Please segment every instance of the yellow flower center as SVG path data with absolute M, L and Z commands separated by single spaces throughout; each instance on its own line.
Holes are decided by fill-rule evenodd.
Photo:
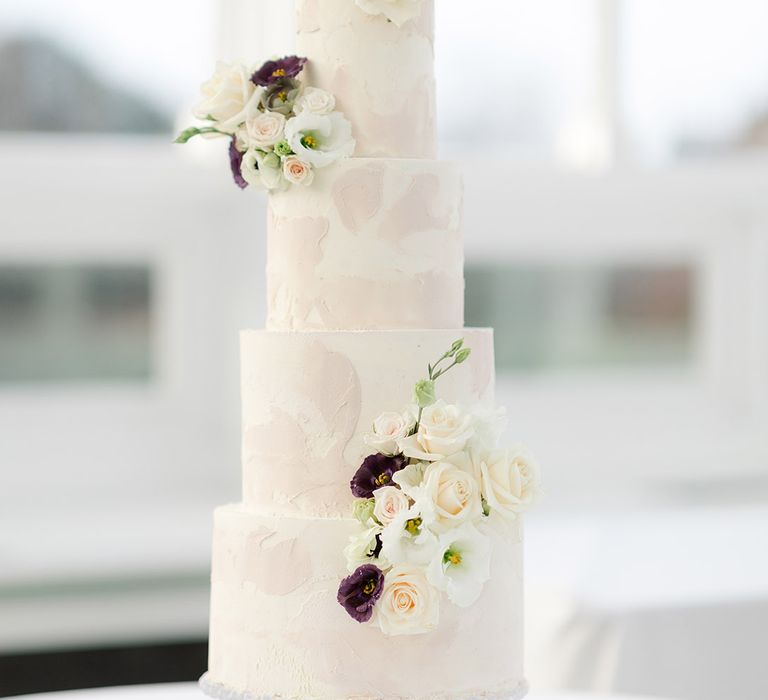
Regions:
M 301 140 L 302 145 L 310 149 L 316 149 L 318 145 L 317 138 L 310 134 L 306 134 Z
M 456 566 L 460 565 L 462 562 L 462 557 L 460 552 L 448 549 L 445 553 L 443 559 L 444 563 L 449 564 Z
M 279 68 L 272 72 L 272 77 L 282 77 L 286 75 L 286 71 L 282 68 Z
M 362 589 L 364 594 L 369 595 L 373 593 L 375 589 L 375 582 L 372 580 L 367 580 Z
M 277 93 L 277 98 L 284 102 L 287 98 L 287 94 L 285 91 L 281 91 Z
M 386 484 L 390 481 L 390 477 L 387 473 L 383 473 L 376 477 L 374 481 L 377 486 L 382 486 Z
M 410 534 L 414 536 L 419 534 L 422 523 L 422 518 L 418 517 L 416 518 L 407 520 L 405 527 L 405 530 Z

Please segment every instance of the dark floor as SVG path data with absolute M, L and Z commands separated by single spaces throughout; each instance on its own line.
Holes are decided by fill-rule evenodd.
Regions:
M 188 681 L 196 681 L 205 670 L 207 661 L 207 642 L 200 640 L 195 640 L 158 645 L 55 651 L 8 656 L 0 656 L 0 697 L 32 693 L 120 685 Z

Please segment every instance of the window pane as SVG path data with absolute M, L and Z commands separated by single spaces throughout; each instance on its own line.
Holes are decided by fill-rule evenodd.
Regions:
M 494 326 L 496 333 L 497 364 L 500 370 L 551 370 L 596 367 L 680 365 L 690 362 L 693 315 L 693 271 L 686 267 L 582 267 L 471 265 L 466 270 L 467 289 L 466 306 L 467 324 L 473 326 Z
M 152 276 L 148 266 L 14 266 L 2 265 L 0 269 L 0 382 L 56 381 L 61 380 L 147 380 L 151 373 L 151 336 Z
M 732 0 L 707 3 L 693 0 L 622 0 L 622 83 L 623 109 L 628 125 L 631 143 L 641 155 L 656 157 L 718 152 L 746 146 L 768 145 L 768 42 L 765 37 L 768 20 L 768 4 L 763 0 Z

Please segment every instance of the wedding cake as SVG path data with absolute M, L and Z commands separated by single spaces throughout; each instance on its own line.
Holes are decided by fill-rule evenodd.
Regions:
M 269 61 L 259 68 L 220 64 L 194 113 L 204 122 L 181 133 L 181 143 L 200 133 L 226 137 L 234 182 L 268 190 L 268 329 L 241 334 L 243 501 L 216 509 L 213 535 L 209 669 L 200 683 L 206 694 L 223 698 L 518 698 L 524 696 L 521 515 L 539 488 L 536 463 L 522 447 L 498 448 L 500 413 L 494 406 L 493 330 L 463 328 L 462 178 L 457 165 L 436 160 L 432 0 L 299 0 L 297 4 L 297 55 Z

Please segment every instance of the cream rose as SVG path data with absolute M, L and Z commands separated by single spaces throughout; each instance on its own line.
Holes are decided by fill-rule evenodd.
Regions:
M 400 27 L 406 22 L 419 16 L 421 9 L 422 0 L 356 0 L 356 4 L 365 12 L 371 15 L 383 15 L 397 26 Z
M 390 455 L 399 454 L 398 442 L 409 435 L 415 424 L 415 417 L 408 409 L 401 413 L 387 412 L 383 413 L 374 420 L 371 432 L 364 436 L 365 443 L 383 454 Z
M 216 128 L 227 133 L 232 133 L 251 116 L 255 115 L 261 95 L 262 89 L 255 86 L 251 80 L 251 71 L 243 65 L 232 65 L 218 61 L 215 74 L 201 86 L 201 99 L 193 108 L 193 114 L 199 119 L 216 121 Z
M 318 88 L 307 87 L 296 101 L 294 109 L 297 114 L 304 111 L 312 113 L 325 115 L 331 113 L 335 108 L 335 97 L 330 93 Z
M 408 510 L 410 504 L 407 496 L 398 488 L 394 486 L 385 486 L 374 491 L 373 494 L 375 503 L 373 513 L 376 519 L 384 526 L 390 524 L 402 512 Z
M 436 628 L 439 620 L 439 593 L 427 580 L 423 568 L 405 565 L 393 567 L 385 576 L 383 592 L 375 608 L 376 619 L 383 633 L 389 635 L 408 635 L 426 633 Z
M 479 467 L 483 495 L 490 508 L 491 514 L 497 513 L 506 518 L 513 518 L 532 504 L 538 494 L 540 483 L 538 465 L 531 455 L 520 445 L 506 450 L 495 450 L 473 460 Z
M 438 400 L 433 404 L 423 409 L 421 420 L 416 434 L 398 441 L 399 448 L 407 457 L 429 461 L 436 461 L 446 458 L 463 450 L 474 433 L 474 425 L 472 416 L 461 410 L 458 406 L 447 404 L 442 400 Z
M 421 512 L 426 525 L 437 532 L 443 532 L 451 528 L 478 518 L 482 515 L 482 507 L 480 486 L 473 475 L 459 465 L 446 461 L 431 463 L 424 472 L 423 482 L 416 500 L 416 506 Z
M 247 138 L 250 146 L 266 149 L 271 147 L 283 138 L 286 119 L 283 115 L 275 112 L 261 112 L 246 121 L 246 128 Z
M 310 185 L 314 178 L 314 173 L 312 167 L 307 163 L 295 156 L 287 156 L 283 162 L 283 174 L 288 181 L 294 184 Z

